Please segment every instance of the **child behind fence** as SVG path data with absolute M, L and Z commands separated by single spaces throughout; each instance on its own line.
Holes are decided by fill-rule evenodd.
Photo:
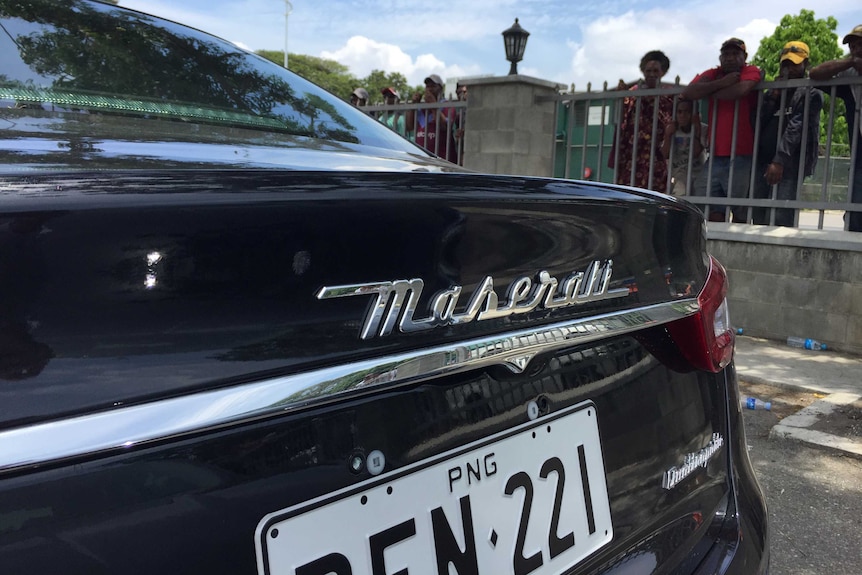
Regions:
M 706 161 L 706 136 L 708 132 L 706 124 L 701 123 L 699 115 L 694 113 L 693 101 L 681 98 L 677 103 L 675 119 L 665 129 L 662 147 L 662 154 L 669 160 L 671 175 L 671 181 L 668 193 L 677 196 L 686 195 L 690 189 L 689 182 L 693 181 Z M 691 172 L 689 175 L 689 165 L 691 165 Z M 692 141 L 694 148 L 692 152 Z

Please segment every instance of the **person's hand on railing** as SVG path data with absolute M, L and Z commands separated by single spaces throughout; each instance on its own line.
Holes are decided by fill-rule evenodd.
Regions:
M 773 185 L 778 184 L 781 180 L 783 176 L 783 165 L 776 162 L 771 162 L 768 166 L 764 175 L 768 184 Z
M 728 87 L 740 82 L 741 74 L 737 71 L 727 73 L 720 79 L 723 87 Z
M 438 100 L 436 95 L 433 90 L 430 86 L 426 86 L 425 92 L 418 92 L 414 95 L 413 100 L 416 104 L 423 100 L 426 103 L 436 103 Z

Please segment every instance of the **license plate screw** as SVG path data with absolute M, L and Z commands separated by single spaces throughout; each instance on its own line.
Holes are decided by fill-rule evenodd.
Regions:
M 540 415 L 546 415 L 550 410 L 550 403 L 547 397 L 541 394 L 536 400 L 539 408 Z
M 527 405 L 527 413 L 528 417 L 531 421 L 534 420 L 540 416 L 548 413 L 550 405 L 548 399 L 543 395 L 539 395 L 536 400 L 531 400 Z
M 361 473 L 364 469 L 365 465 L 365 461 L 364 456 L 360 453 L 355 453 L 350 456 L 349 465 L 350 471 L 355 474 Z

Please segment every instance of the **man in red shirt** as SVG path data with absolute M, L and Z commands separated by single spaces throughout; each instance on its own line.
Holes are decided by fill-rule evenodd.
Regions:
M 695 100 L 709 97 L 710 160 L 700 173 L 694 183 L 694 196 L 749 197 L 749 190 L 754 142 L 753 113 L 756 109 L 757 97 L 754 87 L 763 78 L 760 69 L 755 66 L 746 64 L 747 53 L 745 43 L 737 38 L 731 38 L 722 43 L 719 60 L 720 65 L 697 75 L 681 94 L 685 98 Z M 711 221 L 724 221 L 726 208 L 722 206 L 709 206 L 707 215 Z M 747 207 L 732 206 L 733 222 L 746 222 Z

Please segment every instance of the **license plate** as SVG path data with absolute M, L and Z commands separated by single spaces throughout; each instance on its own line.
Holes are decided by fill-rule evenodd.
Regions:
M 564 572 L 613 540 L 613 534 L 595 405 L 589 402 L 556 414 L 545 416 L 502 433 L 303 504 L 267 515 L 258 525 L 255 538 L 259 572 L 268 575 L 451 574 L 485 574 L 542 575 Z

